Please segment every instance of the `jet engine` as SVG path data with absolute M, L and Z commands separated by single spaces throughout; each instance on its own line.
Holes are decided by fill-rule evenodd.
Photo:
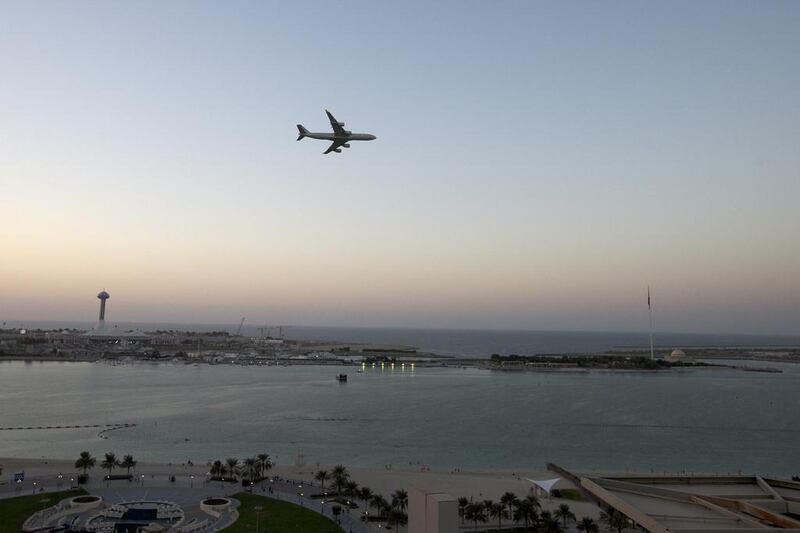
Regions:
M 350 147 L 349 143 L 345 143 L 345 144 L 340 145 L 345 148 L 349 148 Z
M 334 148 L 334 152 L 339 153 L 341 153 L 341 149 L 340 148 L 336 148 L 335 150 Z

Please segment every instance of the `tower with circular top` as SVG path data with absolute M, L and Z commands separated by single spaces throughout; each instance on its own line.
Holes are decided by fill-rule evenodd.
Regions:
M 96 329 L 100 330 L 105 329 L 105 324 L 104 320 L 105 316 L 106 300 L 110 298 L 109 293 L 104 290 L 97 294 L 97 298 L 101 300 L 100 301 L 99 319 L 98 324 Z

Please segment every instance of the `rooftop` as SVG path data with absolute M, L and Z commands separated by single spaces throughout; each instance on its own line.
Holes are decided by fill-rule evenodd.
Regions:
M 615 508 L 652 533 L 695 533 L 707 531 L 760 531 L 772 529 L 800 532 L 800 482 L 751 476 L 627 476 L 623 477 L 580 477 L 580 485 L 603 504 Z

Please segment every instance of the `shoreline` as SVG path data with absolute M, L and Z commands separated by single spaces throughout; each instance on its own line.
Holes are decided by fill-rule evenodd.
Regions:
M 428 368 L 459 370 L 472 369 L 493 372 L 520 374 L 588 374 L 592 373 L 609 374 L 629 374 L 633 373 L 650 374 L 678 373 L 702 370 L 750 372 L 755 373 L 783 373 L 783 369 L 719 363 L 711 361 L 695 365 L 682 365 L 654 368 L 577 367 L 570 365 L 560 366 L 556 365 L 525 368 L 507 368 L 490 365 L 487 359 L 452 359 L 444 361 L 413 361 L 414 369 L 430 369 Z M 0 358 L 0 363 L 17 361 L 27 363 L 77 363 L 106 364 L 110 366 L 158 365 L 189 366 L 258 367 L 319 367 L 352 368 L 359 372 L 382 371 L 410 371 L 388 365 L 384 366 L 366 365 L 355 362 L 332 360 L 324 360 L 238 361 L 213 362 L 201 359 L 154 359 L 123 357 L 74 357 L 70 358 L 55 356 L 31 356 L 2 354 Z M 800 364 L 800 361 L 758 358 L 738 357 L 729 360 L 759 363 Z M 402 365 L 412 365 L 409 361 Z
M 520 469 L 499 469 L 439 470 L 402 467 L 374 468 L 345 465 L 352 478 L 361 486 L 368 486 L 379 493 L 389 494 L 398 489 L 410 486 L 449 492 L 456 497 L 465 496 L 498 498 L 509 490 L 519 493 L 527 492 L 532 484 L 525 479 L 551 479 L 559 476 L 545 467 Z M 11 481 L 14 472 L 25 471 L 26 483 L 36 480 L 53 485 L 59 473 L 65 476 L 77 476 L 81 470 L 74 468 L 74 460 L 43 458 L 18 458 L 0 457 L 3 473 L 0 479 L 0 494 L 8 492 L 13 485 Z M 195 475 L 195 483 L 205 479 L 209 467 L 205 464 L 188 465 L 183 463 L 138 462 L 131 473 L 138 477 L 144 475 L 144 484 L 153 477 L 174 476 L 180 480 Z M 299 466 L 277 465 L 270 469 L 268 476 L 301 481 L 305 485 L 318 486 L 318 482 L 314 481 L 314 475 L 319 469 L 330 470 L 334 465 L 315 465 Z M 98 457 L 97 465 L 89 471 L 89 477 L 101 481 L 106 473 L 98 464 L 103 457 Z M 575 488 L 572 483 L 564 479 L 558 487 Z M 113 473 L 125 473 L 125 469 L 119 468 Z
M 383 468 L 351 465 L 342 463 L 356 480 L 360 477 L 371 481 L 384 480 L 392 478 L 401 479 L 428 480 L 427 484 L 453 485 L 446 480 L 462 480 L 468 478 L 524 483 L 526 478 L 540 479 L 560 477 L 568 481 L 545 464 L 540 467 L 498 468 L 452 468 L 448 469 L 430 468 L 425 465 L 387 465 Z M 53 473 L 78 474 L 79 470 L 74 467 L 75 460 L 60 458 L 0 457 L 3 473 L 0 477 L 0 491 L 14 471 L 25 470 L 27 476 L 34 477 Z M 740 470 L 723 472 L 676 470 L 590 469 L 569 469 L 573 473 L 579 475 L 612 477 L 705 476 L 771 476 L 775 474 Z M 137 466 L 131 471 L 137 475 L 193 475 L 197 478 L 208 474 L 209 464 L 166 463 L 155 461 L 137 461 Z M 268 477 L 275 476 L 302 479 L 305 484 L 312 485 L 313 477 L 318 470 L 331 470 L 335 464 L 314 463 L 301 466 L 280 464 L 274 465 Z M 89 471 L 90 476 L 102 478 L 106 473 L 100 466 L 101 456 L 97 456 L 98 462 L 94 469 Z M 777 477 L 785 477 L 790 474 L 778 474 Z M 122 473 L 121 467 L 113 473 Z

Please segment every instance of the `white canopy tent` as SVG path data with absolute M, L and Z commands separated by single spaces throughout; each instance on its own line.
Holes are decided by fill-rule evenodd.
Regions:
M 537 480 L 526 478 L 526 480 L 532 483 L 537 491 L 540 491 L 545 494 L 549 497 L 553 488 L 562 478 L 557 478 L 546 480 Z

